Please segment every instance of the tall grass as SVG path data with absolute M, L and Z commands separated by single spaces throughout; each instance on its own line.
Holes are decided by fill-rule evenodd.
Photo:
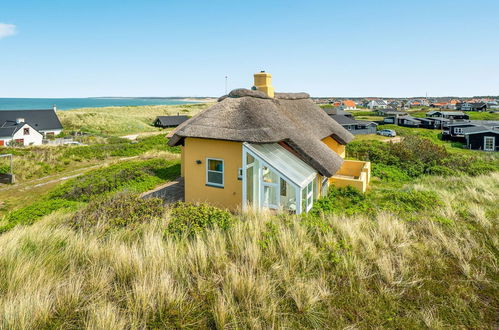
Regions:
M 498 206 L 499 173 L 476 177 L 424 177 L 411 189 L 435 191 L 444 204 L 434 210 L 434 215 L 453 220 L 447 223 L 412 215 L 409 219 L 383 211 L 373 218 L 358 214 L 354 216 L 330 215 L 313 218 L 278 214 L 250 212 L 237 216 L 237 221 L 229 229 L 211 228 L 189 238 L 177 238 L 163 234 L 171 218 L 169 209 L 160 217 L 129 229 L 104 230 L 98 227 L 78 231 L 67 225 L 69 214 L 55 213 L 29 227 L 18 227 L 0 236 L 0 329 L 65 328 L 125 329 L 134 328 L 328 328 L 492 328 L 497 326 L 498 290 Z
M 186 104 L 184 105 L 173 105 L 167 106 L 163 105 L 149 106 L 123 107 L 87 108 L 58 112 L 58 115 L 64 127 L 67 132 L 76 131 L 80 131 L 98 135 L 113 135 L 117 136 L 122 135 L 161 130 L 152 126 L 155 117 L 162 115 L 175 115 L 179 114 L 186 115 L 193 115 L 209 106 L 209 104 Z

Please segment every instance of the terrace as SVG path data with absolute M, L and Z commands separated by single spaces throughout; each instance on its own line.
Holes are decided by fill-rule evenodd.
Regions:
M 337 187 L 353 186 L 363 192 L 365 192 L 370 181 L 371 175 L 371 162 L 352 160 L 345 160 L 342 166 L 338 172 L 334 176 L 329 179 L 331 184 L 333 184 Z

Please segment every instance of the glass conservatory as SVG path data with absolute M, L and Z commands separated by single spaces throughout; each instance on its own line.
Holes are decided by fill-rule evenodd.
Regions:
M 243 143 L 243 167 L 242 171 L 243 191 L 243 207 L 251 207 L 257 209 L 268 209 L 283 210 L 298 214 L 309 211 L 317 197 L 317 172 L 303 161 L 277 143 L 265 144 L 257 144 Z

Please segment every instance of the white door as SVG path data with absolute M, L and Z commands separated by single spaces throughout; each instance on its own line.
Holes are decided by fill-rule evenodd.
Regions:
M 278 209 L 279 205 L 279 176 L 273 171 L 268 167 L 264 165 L 262 168 L 262 175 L 261 179 L 262 179 L 261 183 L 262 187 L 261 194 L 262 207 L 272 209 Z
M 485 136 L 484 139 L 484 150 L 487 151 L 494 151 L 495 149 L 495 137 L 491 136 Z

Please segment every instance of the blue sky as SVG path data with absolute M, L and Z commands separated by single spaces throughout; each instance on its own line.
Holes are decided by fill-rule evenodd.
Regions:
M 306 91 L 316 96 L 414 96 L 427 94 L 431 96 L 457 95 L 462 96 L 499 94 L 499 0 L 451 1 L 259 1 L 223 1 L 85 0 L 57 1 L 49 0 L 29 1 L 3 1 L 0 5 L 0 97 L 164 96 L 218 96 L 224 94 L 224 76 L 229 75 L 229 88 L 251 87 L 253 73 L 263 69 L 272 73 L 274 87 L 279 91 Z

